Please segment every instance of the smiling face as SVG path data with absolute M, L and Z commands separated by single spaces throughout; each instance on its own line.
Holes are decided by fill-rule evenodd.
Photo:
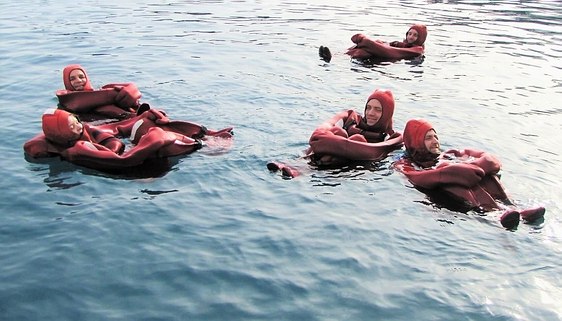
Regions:
M 70 82 L 70 83 L 74 89 L 74 90 L 79 91 L 84 90 L 87 82 L 87 78 L 84 72 L 80 69 L 75 69 L 70 72 L 69 78 Z
M 375 99 L 372 99 L 368 101 L 368 102 L 365 109 L 365 118 L 367 125 L 372 126 L 374 126 L 380 119 L 382 117 L 383 109 L 382 105 L 379 100 Z
M 412 44 L 417 41 L 418 37 L 418 31 L 414 30 L 416 29 L 410 28 L 412 29 L 409 29 L 406 35 L 406 39 L 407 43 Z
M 439 154 L 440 152 L 440 146 L 438 137 L 435 131 L 436 130 L 431 129 L 426 132 L 424 139 L 424 144 L 426 148 L 430 153 L 435 154 Z

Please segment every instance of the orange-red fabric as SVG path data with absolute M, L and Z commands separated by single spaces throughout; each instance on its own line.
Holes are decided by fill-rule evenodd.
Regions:
M 380 160 L 387 156 L 389 152 L 402 146 L 402 134 L 396 133 L 388 139 L 378 143 L 370 143 L 341 136 L 326 128 L 317 128 L 312 134 L 309 140 L 310 149 L 317 157 L 321 157 L 325 155 L 329 155 L 338 158 L 337 162 L 344 160 Z
M 232 127 L 217 131 L 207 129 L 202 126 L 193 123 L 177 121 L 171 121 L 160 111 L 149 109 L 140 115 L 130 119 L 98 126 L 83 124 L 83 133 L 78 139 L 74 133 L 71 137 L 76 138 L 69 142 L 67 137 L 70 131 L 66 132 L 64 128 L 68 128 L 68 118 L 71 114 L 61 109 L 53 109 L 44 116 L 45 135 L 41 134 L 36 136 L 24 144 L 24 150 L 30 157 L 50 157 L 58 155 L 71 162 L 80 165 L 101 170 L 105 170 L 130 167 L 138 165 L 150 158 L 156 158 L 183 155 L 193 152 L 202 147 L 202 142 L 194 137 L 206 140 L 212 138 L 227 140 L 232 140 Z M 126 137 L 131 136 L 131 140 L 137 143 L 125 152 L 124 145 L 118 137 Z M 55 137 L 56 141 L 47 138 L 47 134 L 51 137 Z M 58 142 L 65 143 L 64 147 Z M 229 143 L 222 146 L 230 146 Z
M 424 167 L 428 167 L 433 166 L 437 162 L 438 154 L 433 154 L 428 151 L 425 145 L 425 134 L 434 127 L 427 121 L 422 119 L 414 119 L 407 122 L 403 134 L 404 145 L 413 161 Z
M 385 61 L 394 61 L 402 59 L 409 59 L 424 55 L 424 46 L 414 46 L 410 47 L 402 46 L 393 46 L 389 43 L 378 40 L 372 40 L 362 34 L 357 34 L 351 37 L 353 42 L 358 41 L 355 46 L 348 49 L 345 53 L 356 59 L 377 59 Z
M 67 66 L 63 69 L 63 82 L 65 86 L 66 90 L 72 91 L 76 91 L 76 90 L 72 85 L 70 81 L 70 73 L 74 70 L 81 70 L 84 74 L 86 77 L 87 82 L 84 86 L 84 91 L 90 91 L 94 89 L 91 85 L 89 77 L 86 71 L 83 67 L 78 64 L 72 64 Z
M 80 91 L 58 90 L 56 93 L 60 106 L 69 111 L 75 113 L 82 113 L 95 112 L 96 108 L 104 106 L 113 106 L 120 109 L 116 111 L 123 114 L 124 110 L 115 105 L 115 101 L 119 92 L 110 88 L 109 89 L 105 89 L 86 91 Z
M 60 109 L 49 109 L 45 111 L 42 117 L 42 128 L 46 138 L 57 144 L 65 146 L 75 139 L 76 134 L 72 132 L 69 126 L 69 117 L 73 115 L 68 112 Z
M 410 157 L 403 158 L 394 164 L 395 168 L 407 176 L 414 186 L 432 190 L 441 187 L 441 191 L 453 196 L 473 207 L 488 211 L 496 209 L 500 207 L 496 200 L 508 203 L 509 200 L 496 174 L 500 169 L 501 165 L 498 159 L 491 155 L 482 151 L 469 149 L 457 150 L 450 150 L 440 155 L 430 153 L 425 146 L 425 135 L 430 130 L 434 130 L 433 126 L 427 121 L 422 119 L 414 119 L 407 122 L 404 132 L 404 144 Z M 454 158 L 469 159 L 464 162 L 455 162 Z M 439 158 L 441 159 L 439 165 L 434 166 Z M 420 170 L 416 165 L 423 167 Z
M 365 121 L 364 126 L 366 130 L 384 133 L 390 135 L 394 133 L 392 120 L 395 107 L 395 103 L 392 92 L 388 90 L 376 89 L 368 98 L 365 106 L 364 115 L 365 115 L 367 105 L 370 100 L 374 99 L 378 100 L 381 104 L 383 110 L 381 117 L 374 126 L 368 126 Z

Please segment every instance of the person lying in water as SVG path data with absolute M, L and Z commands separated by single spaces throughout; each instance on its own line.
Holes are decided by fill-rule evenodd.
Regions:
M 189 154 L 201 148 L 207 136 L 217 136 L 228 139 L 232 137 L 232 128 L 228 128 L 218 131 L 209 130 L 198 124 L 182 121 L 171 121 L 161 111 L 150 109 L 135 117 L 129 119 L 97 126 L 81 122 L 76 115 L 60 109 L 51 108 L 42 115 L 42 124 L 43 134 L 38 135 L 24 144 L 24 150 L 26 154 L 34 158 L 60 156 L 70 162 L 87 167 L 102 170 L 109 170 L 135 166 L 141 164 L 148 159 Z M 126 148 L 125 143 L 120 138 L 129 137 L 133 147 Z
M 423 191 L 443 193 L 452 199 L 462 203 L 470 208 L 485 212 L 500 210 L 504 211 L 500 219 L 502 225 L 507 228 L 515 228 L 519 223 L 520 218 L 530 223 L 544 217 L 545 208 L 541 206 L 523 209 L 519 208 L 511 201 L 499 179 L 498 173 L 501 168 L 501 163 L 495 156 L 483 151 L 471 149 L 452 149 L 441 153 L 439 139 L 434 128 L 428 121 L 421 119 L 414 119 L 407 122 L 403 135 L 406 155 L 394 164 L 394 168 L 405 175 L 414 186 Z
M 83 115 L 88 114 L 111 118 L 123 119 L 125 118 L 134 117 L 140 105 L 141 94 L 137 87 L 134 83 L 129 83 L 107 84 L 96 91 L 92 86 L 90 80 L 84 68 L 77 64 L 67 65 L 63 70 L 63 82 L 66 89 L 57 90 L 56 95 L 59 100 L 59 107 L 70 112 Z
M 338 166 L 355 161 L 377 161 L 387 156 L 389 152 L 402 147 L 402 135 L 394 130 L 392 122 L 395 104 L 392 91 L 378 89 L 369 95 L 365 104 L 363 115 L 353 110 L 345 110 L 338 113 L 315 129 L 309 140 L 310 146 L 306 152 L 304 158 L 308 159 L 310 164 L 317 166 Z M 286 164 L 278 162 L 269 162 L 266 167 L 271 171 L 280 171 L 284 177 L 295 177 L 299 175 L 299 171 L 295 168 Z
M 389 151 L 402 146 L 402 135 L 393 129 L 393 115 L 395 107 L 394 97 L 390 90 L 375 89 L 367 98 L 362 115 L 354 110 L 343 110 L 316 128 L 309 140 L 310 147 L 307 153 L 310 157 L 312 163 L 318 165 L 329 165 L 347 162 L 351 160 L 379 160 L 385 157 Z
M 378 39 L 374 40 L 363 34 L 356 34 L 351 37 L 351 40 L 355 45 L 347 49 L 346 54 L 353 58 L 362 59 L 368 59 L 372 58 L 385 59 L 385 58 L 394 60 L 411 58 L 422 55 L 424 51 L 424 45 L 427 38 L 427 27 L 422 24 L 412 24 L 406 33 L 405 39 L 401 41 L 393 41 L 389 43 Z M 332 58 L 332 54 L 329 48 L 324 46 L 320 46 L 319 51 L 319 55 L 325 62 L 330 62 Z M 401 48 L 404 50 L 392 50 L 392 48 Z

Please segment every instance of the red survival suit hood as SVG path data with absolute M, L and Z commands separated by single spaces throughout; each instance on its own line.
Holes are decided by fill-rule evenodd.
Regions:
M 414 24 L 407 30 L 413 29 L 417 31 L 418 32 L 418 36 L 417 40 L 413 43 L 410 45 L 415 46 L 424 46 L 427 36 L 427 28 L 425 25 L 421 24 Z M 407 43 L 406 38 L 403 43 Z
M 51 141 L 57 144 L 65 146 L 69 145 L 70 142 L 77 139 L 76 134 L 72 132 L 69 126 L 69 117 L 73 115 L 66 111 L 59 109 L 52 108 L 46 110 L 42 117 L 42 128 L 46 138 Z
M 66 66 L 63 70 L 63 82 L 65 86 L 65 89 L 71 91 L 76 91 L 76 90 L 72 85 L 70 81 L 70 73 L 74 70 L 81 70 L 84 74 L 86 77 L 86 82 L 83 90 L 88 91 L 92 91 L 93 89 L 91 85 L 89 77 L 84 68 L 78 64 L 73 64 Z
M 395 104 L 392 92 L 388 90 L 384 90 L 376 89 L 368 98 L 365 106 L 364 115 L 366 114 L 366 107 L 369 101 L 373 99 L 378 100 L 381 104 L 383 110 L 382 115 L 375 125 L 371 126 L 366 125 L 365 116 L 363 116 L 361 127 L 373 131 L 385 133 L 391 135 L 394 133 L 392 121 L 394 110 Z
M 428 121 L 421 119 L 414 119 L 407 122 L 404 130 L 403 139 L 405 148 L 414 162 L 424 167 L 430 167 L 436 164 L 439 154 L 433 154 L 428 151 L 425 145 L 425 136 L 428 131 L 434 129 L 432 125 Z

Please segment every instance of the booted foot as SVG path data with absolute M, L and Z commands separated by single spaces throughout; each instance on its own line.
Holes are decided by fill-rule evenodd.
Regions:
M 281 168 L 283 177 L 287 177 L 294 178 L 300 175 L 300 173 L 295 169 L 289 166 L 286 165 Z
M 320 46 L 319 49 L 319 56 L 326 62 L 330 62 L 332 57 L 332 55 L 328 47 L 322 46 Z
M 506 228 L 508 229 L 512 229 L 518 226 L 520 218 L 520 214 L 518 211 L 512 210 L 508 210 L 504 212 L 500 218 L 501 225 Z
M 277 171 L 281 169 L 282 167 L 282 165 L 276 162 L 270 162 L 266 164 L 268 165 L 267 166 L 268 170 L 273 171 Z
M 283 177 L 287 177 L 292 178 L 299 176 L 300 174 L 297 170 L 287 165 L 281 163 L 275 162 L 269 162 L 267 165 L 268 170 L 272 171 L 270 172 L 275 172 L 281 170 L 281 173 Z
M 544 217 L 545 212 L 545 208 L 541 206 L 541 207 L 526 209 L 520 212 L 521 216 L 522 219 L 528 222 L 532 222 Z
M 137 115 L 139 115 L 150 109 L 150 105 L 146 103 L 142 103 L 138 108 L 137 111 Z

